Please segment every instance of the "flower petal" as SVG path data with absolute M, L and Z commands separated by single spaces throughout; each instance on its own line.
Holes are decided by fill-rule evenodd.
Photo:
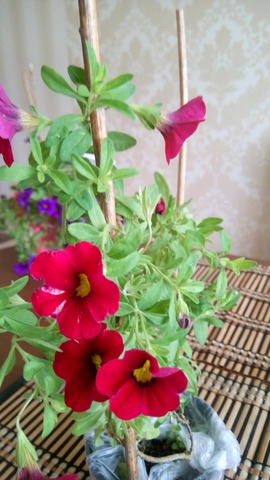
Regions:
M 7 166 L 10 167 L 14 161 L 13 153 L 12 150 L 10 142 L 10 141 L 11 140 L 0 137 L 0 154 L 4 155 L 3 156 L 4 161 Z
M 30 272 L 33 277 L 37 279 L 44 279 L 46 284 L 50 285 L 50 287 L 61 290 L 76 288 L 76 273 L 71 266 L 70 262 L 65 250 L 57 250 L 55 251 L 47 252 L 43 252 L 38 255 L 34 261 L 31 267 Z

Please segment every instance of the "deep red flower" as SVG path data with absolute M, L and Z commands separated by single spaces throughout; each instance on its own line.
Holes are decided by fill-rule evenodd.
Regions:
M 66 381 L 65 390 L 65 404 L 77 412 L 82 412 L 89 409 L 93 401 L 102 402 L 108 399 L 108 396 L 100 393 L 96 387 L 96 377 L 100 367 L 109 361 L 118 357 L 123 352 L 124 346 L 122 338 L 118 332 L 111 330 L 106 331 L 103 323 L 101 333 L 92 339 L 87 340 L 83 339 L 77 341 L 73 340 L 69 340 L 61 345 L 62 352 L 56 352 L 53 366 L 55 373 Z
M 56 317 L 61 333 L 70 339 L 91 338 L 97 335 L 101 330 L 101 322 L 111 314 L 115 314 L 119 308 L 120 292 L 117 285 L 103 275 L 102 255 L 100 249 L 88 242 L 81 242 L 73 246 L 69 246 L 64 250 L 39 253 L 31 266 L 30 274 L 37 279 L 44 278 L 44 285 L 33 293 L 31 300 L 35 311 L 40 315 Z
M 163 215 L 166 213 L 166 204 L 164 199 L 162 197 L 159 202 L 157 204 L 155 210 L 156 214 Z
M 188 382 L 184 373 L 180 370 L 176 368 L 160 368 L 156 359 L 144 350 L 133 349 L 126 352 L 123 359 L 119 359 L 113 360 L 101 367 L 97 375 L 96 384 L 99 391 L 110 398 L 110 410 L 119 418 L 125 420 L 130 420 L 140 415 L 159 417 L 177 409 L 180 403 L 179 394 L 185 390 Z
M 11 144 L 11 142 L 15 134 L 22 129 L 37 126 L 39 123 L 38 119 L 35 116 L 23 111 L 13 104 L 7 96 L 1 84 L 0 85 L 0 152 L 3 156 L 4 161 L 9 168 L 14 160 Z
M 17 480 L 50 480 L 47 476 L 44 476 L 38 468 L 29 468 L 23 467 L 25 468 L 20 469 L 17 475 Z M 75 474 L 66 474 L 60 477 L 54 477 L 54 479 L 50 479 L 53 480 L 77 480 L 79 475 Z
M 165 150 L 167 163 L 170 164 L 170 160 L 178 154 L 185 140 L 195 132 L 200 122 L 205 121 L 206 106 L 201 96 L 200 96 L 193 99 L 174 112 L 165 114 L 160 116 L 157 122 L 156 127 L 161 133 L 163 135 L 165 142 Z

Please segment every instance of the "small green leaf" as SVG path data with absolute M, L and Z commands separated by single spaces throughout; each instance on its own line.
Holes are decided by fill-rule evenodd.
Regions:
M 112 259 L 109 260 L 107 266 L 107 273 L 110 278 L 117 278 L 122 276 L 126 274 L 132 270 L 138 263 L 139 262 L 140 254 L 139 252 L 134 252 L 129 255 L 128 256 L 121 259 L 114 260 Z
M 47 172 L 49 173 L 48 174 L 59 188 L 67 194 L 70 195 L 72 194 L 72 185 L 71 181 L 67 175 L 63 172 L 62 172 L 55 170 L 51 170 Z
M 159 189 L 161 196 L 164 200 L 166 205 L 168 205 L 169 199 L 171 194 L 170 193 L 170 189 L 165 179 L 160 173 L 156 172 L 154 174 L 155 181 Z
M 115 151 L 124 151 L 129 149 L 136 145 L 137 142 L 135 138 L 125 133 L 116 131 L 110 131 L 108 134 L 109 139 L 112 140 Z
M 230 237 L 223 229 L 220 234 L 221 241 L 222 247 L 222 252 L 223 254 L 227 254 L 231 250 L 232 246 L 232 242 Z
M 97 182 L 96 167 L 93 166 L 90 161 L 87 160 L 78 155 L 73 153 L 72 158 L 73 164 L 77 172 L 86 178 L 96 183 Z
M 110 173 L 113 167 L 113 163 L 114 151 L 113 142 L 108 138 L 104 138 L 101 145 L 100 164 L 100 177 L 104 177 L 109 173 Z
M 127 83 L 133 79 L 133 75 L 131 74 L 121 74 L 108 82 L 105 84 L 103 86 L 101 91 L 103 92 L 104 91 L 115 89 L 115 88 Z
M 71 201 L 68 206 L 67 213 L 67 220 L 73 222 L 81 218 L 81 217 L 85 211 L 85 209 L 80 206 L 77 202 L 76 200 L 71 200 Z
M 140 173 L 137 170 L 129 168 L 123 168 L 119 169 L 114 169 L 112 175 L 112 179 L 115 180 L 123 179 L 128 178 L 135 176 L 136 176 Z
M 133 111 L 130 106 L 126 103 L 122 101 L 114 99 L 99 97 L 99 99 L 94 102 L 94 104 L 95 108 L 102 107 L 107 107 L 112 108 L 126 115 L 130 118 L 134 120 L 135 119 L 135 115 Z
M 198 320 L 194 322 L 194 332 L 196 337 L 201 345 L 204 345 L 207 339 L 208 333 L 208 326 L 207 322 L 199 320 Z
M 4 181 L 19 182 L 23 180 L 27 180 L 29 178 L 34 177 L 36 172 L 34 168 L 29 166 L 13 163 L 12 167 L 8 167 L 5 165 L 0 167 L 0 180 Z
M 60 74 L 50 67 L 49 67 L 45 65 L 41 67 L 41 75 L 44 82 L 47 86 L 49 88 L 53 91 L 57 93 L 63 94 L 63 95 L 74 98 L 78 100 L 82 101 L 82 97 L 75 91 L 73 90 L 67 82 Z
M 68 226 L 68 230 L 70 234 L 79 240 L 98 243 L 97 242 L 97 241 L 100 235 L 100 233 L 96 228 L 91 225 L 82 223 L 73 223 Z
M 152 307 L 154 305 L 158 302 L 162 294 L 163 290 L 163 282 L 161 279 L 160 281 L 153 285 L 149 288 L 143 292 L 143 294 L 142 299 L 138 302 L 138 306 L 141 310 L 145 310 Z M 175 322 L 175 317 L 174 320 Z
M 3 290 L 5 289 L 0 289 L 0 309 L 6 309 L 4 308 L 8 305 L 9 301 L 9 297 L 8 294 Z
M 84 85 L 86 85 L 86 81 L 85 70 L 81 67 L 70 65 L 68 68 L 68 72 L 69 76 L 73 83 L 79 85 L 79 84 Z
M 35 161 L 38 165 L 42 165 L 43 163 L 43 159 L 42 150 L 39 142 L 35 135 L 32 132 L 29 136 L 30 143 L 31 147 L 31 152 Z
M 53 430 L 57 422 L 57 414 L 54 409 L 50 407 L 47 403 L 45 403 L 44 408 L 43 423 L 43 427 L 42 436 L 43 438 L 49 435 Z
M 81 127 L 69 133 L 64 139 L 61 145 L 60 152 L 60 158 L 64 161 L 71 161 L 72 155 L 76 154 L 81 155 L 85 154 L 89 149 L 92 144 L 92 136 L 89 128 Z
M 47 147 L 51 147 L 59 144 L 66 136 L 68 132 L 72 130 L 75 126 L 79 126 L 82 122 L 84 118 L 80 115 L 74 114 L 68 114 L 59 117 L 53 122 L 51 126 L 45 142 Z
M 10 350 L 8 355 L 6 359 L 2 364 L 0 370 L 0 388 L 2 384 L 4 379 L 12 370 L 15 365 L 16 362 L 15 345 L 13 345 Z
M 218 275 L 216 289 L 216 298 L 219 299 L 226 293 L 227 285 L 227 277 L 226 272 L 224 268 L 221 268 L 221 269 Z

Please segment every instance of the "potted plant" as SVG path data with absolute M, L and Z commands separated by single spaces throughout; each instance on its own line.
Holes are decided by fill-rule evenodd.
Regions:
M 100 63 L 97 52 L 95 17 L 88 19 L 86 5 L 91 6 L 90 13 L 95 9 L 94 2 L 79 1 L 80 29 L 83 49 L 84 67 L 68 66 L 69 81 L 50 67 L 44 66 L 41 72 L 43 80 L 52 91 L 72 98 L 77 102 L 78 112 L 51 120 L 42 116 L 32 105 L 28 113 L 13 105 L 1 87 L 0 94 L 0 150 L 7 165 L 0 168 L 0 179 L 20 181 L 16 187 L 21 193 L 35 189 L 38 199 L 57 199 L 61 216 L 59 236 L 49 250 L 39 252 L 31 263 L 30 275 L 45 282 L 33 294 L 29 304 L 19 296 L 28 279 L 28 275 L 1 289 L 1 331 L 10 331 L 13 335 L 10 352 L 0 371 L 1 379 L 13 369 L 17 351 L 25 361 L 24 378 L 34 382 L 33 390 L 18 418 L 18 479 L 42 479 L 34 447 L 26 437 L 20 425 L 21 416 L 35 397 L 44 403 L 44 435 L 50 434 L 56 424 L 58 412 L 72 410 L 75 423 L 73 433 L 79 435 L 92 430 L 87 442 L 92 476 L 95 458 L 104 467 L 104 449 L 96 449 L 103 443 L 115 457 L 120 479 L 163 478 L 157 470 L 169 469 L 168 464 L 146 469 L 145 461 L 154 456 L 145 441 L 156 439 L 171 444 L 169 456 L 173 471 L 170 478 L 176 478 L 179 463 L 191 459 L 196 429 L 193 424 L 196 417 L 204 420 L 209 431 L 218 422 L 212 412 L 210 416 L 204 403 L 194 410 L 192 401 L 184 392 L 196 396 L 199 371 L 192 359 L 192 351 L 188 341 L 191 327 L 200 343 L 206 342 L 208 325 L 223 326 L 215 314 L 236 304 L 239 294 L 227 288 L 227 268 L 239 274 L 240 270 L 252 268 L 255 263 L 242 259 L 231 260 L 228 256 L 231 243 L 218 218 L 210 218 L 197 222 L 185 204 L 178 206 L 165 180 L 157 171 L 154 175 L 154 183 L 129 196 L 124 192 L 124 179 L 137 174 L 133 168 L 116 168 L 114 161 L 115 152 L 128 149 L 136 144 L 135 138 L 121 132 L 106 132 L 105 109 L 115 109 L 132 120 L 139 119 L 145 128 L 159 130 L 165 139 L 165 155 L 168 163 L 177 155 L 184 142 L 205 119 L 205 103 L 200 95 L 172 113 L 164 113 L 159 103 L 149 107 L 132 104 L 131 99 L 134 90 L 131 74 L 123 74 L 108 81 L 106 66 Z M 24 168 L 14 162 L 11 145 L 14 134 L 25 128 L 31 128 L 29 165 Z M 194 276 L 198 262 L 205 260 L 211 269 L 220 267 L 217 282 L 197 281 Z M 209 239 L 214 232 L 220 232 L 221 253 L 208 249 Z M 36 357 L 21 344 L 22 340 L 39 349 L 43 357 Z M 212 464 L 212 479 L 217 478 L 217 468 Z M 71 480 L 77 476 L 67 474 L 60 478 Z M 95 165 L 88 158 L 88 154 L 95 154 Z M 192 458 L 195 474 L 201 471 Z M 233 465 L 240 459 L 236 443 L 236 454 Z M 183 452 L 177 452 L 181 438 Z M 117 478 L 114 470 L 111 476 L 99 478 Z M 236 441 L 228 433 L 229 443 Z M 223 443 L 217 435 L 219 448 Z M 222 436 L 227 430 L 221 425 Z

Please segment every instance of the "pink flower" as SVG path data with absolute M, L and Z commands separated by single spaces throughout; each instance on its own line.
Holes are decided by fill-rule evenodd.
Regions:
M 205 119 L 206 108 L 203 100 L 201 96 L 200 96 L 193 99 L 174 112 L 162 115 L 158 118 L 156 126 L 163 136 L 165 141 L 165 150 L 167 163 L 170 164 L 170 160 L 178 154 L 185 140 L 195 132 L 200 122 L 204 121 Z
M 156 359 L 144 350 L 133 349 L 126 352 L 123 359 L 112 360 L 108 363 L 102 366 L 98 372 L 96 380 L 96 384 L 99 391 L 110 398 L 110 410 L 118 417 L 123 420 L 130 420 L 140 415 L 160 417 L 171 411 L 176 410 L 179 406 L 180 401 L 179 394 L 185 390 L 188 382 L 184 373 L 180 370 L 176 368 L 160 368 Z
M 114 315 L 119 308 L 120 292 L 117 285 L 103 275 L 102 255 L 100 249 L 88 242 L 81 242 L 73 246 L 69 246 L 64 250 L 59 250 L 39 253 L 31 266 L 30 274 L 37 279 L 44 278 L 45 284 L 33 293 L 31 300 L 35 311 L 40 315 L 56 317 L 61 333 L 70 339 L 91 338 L 99 334 L 101 330 L 101 323 L 109 314 Z
M 11 142 L 15 134 L 25 128 L 33 127 L 39 124 L 38 118 L 34 116 L 23 111 L 13 104 L 7 96 L 1 84 L 0 85 L 0 152 L 3 156 L 4 161 L 9 168 L 14 160 L 13 154 L 11 146 Z
M 43 475 L 38 468 L 29 468 L 23 467 L 25 468 L 20 469 L 17 476 L 17 480 L 49 480 L 49 477 Z M 78 475 L 76 474 L 66 474 L 60 477 L 54 477 L 54 479 L 50 479 L 53 480 L 78 480 Z
M 162 197 L 156 206 L 156 209 L 155 210 L 156 214 L 163 215 L 166 213 L 166 204 L 164 199 Z
M 101 333 L 92 339 L 88 340 L 82 339 L 78 341 L 70 340 L 61 345 L 62 352 L 56 352 L 53 366 L 55 373 L 66 381 L 65 392 L 65 404 L 77 412 L 82 412 L 89 409 L 93 401 L 102 402 L 108 399 L 108 395 L 100 394 L 96 387 L 96 379 L 97 373 L 101 366 L 113 359 L 118 358 L 124 349 L 123 341 L 121 335 L 117 332 L 112 330 L 106 331 L 103 324 Z

